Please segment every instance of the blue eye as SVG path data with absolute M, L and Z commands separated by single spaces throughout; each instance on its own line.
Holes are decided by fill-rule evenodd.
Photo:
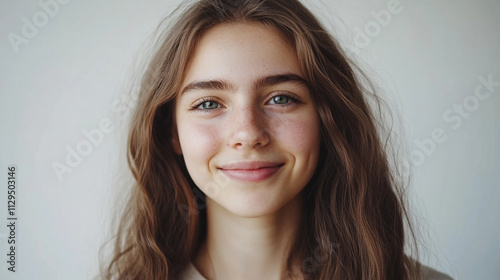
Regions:
M 274 104 L 286 104 L 290 101 L 290 97 L 283 95 L 277 95 L 279 96 L 275 96 L 271 99 L 271 103 Z
M 202 103 L 197 107 L 205 110 L 211 110 L 216 109 L 220 107 L 220 104 L 218 102 L 214 101 L 206 101 Z
M 218 111 L 218 109 L 224 108 L 223 103 L 219 98 L 211 96 L 207 96 L 209 97 L 205 97 L 201 98 L 191 105 L 189 109 L 191 111 L 196 111 L 201 112 L 210 113 L 213 111 Z

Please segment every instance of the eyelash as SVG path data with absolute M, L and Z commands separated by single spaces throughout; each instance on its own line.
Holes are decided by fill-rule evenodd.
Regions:
M 289 98 L 289 102 L 288 102 L 285 104 L 271 104 L 274 105 L 281 106 L 286 108 L 295 104 L 302 103 L 297 96 L 294 95 L 290 93 L 284 92 L 277 92 L 271 96 L 268 102 L 269 102 L 275 98 L 275 97 L 282 96 Z
M 294 95 L 289 93 L 283 92 L 276 92 L 278 93 L 272 95 L 269 99 L 269 100 L 266 104 L 276 97 L 281 96 L 287 97 L 290 101 L 285 104 L 270 104 L 273 105 L 279 106 L 282 107 L 286 107 L 284 108 L 294 105 L 292 104 L 303 103 Z M 215 97 L 203 97 L 192 105 L 190 108 L 191 111 L 212 111 L 220 108 L 212 109 L 201 109 L 200 106 L 204 104 L 206 102 L 217 102 L 220 107 L 220 103 L 220 99 L 219 99 Z
M 191 111 L 211 111 L 216 109 L 201 109 L 200 106 L 206 102 L 217 102 L 220 107 L 220 101 L 218 98 L 212 97 L 203 97 L 192 105 L 190 108 Z M 219 109 L 218 107 L 217 109 Z

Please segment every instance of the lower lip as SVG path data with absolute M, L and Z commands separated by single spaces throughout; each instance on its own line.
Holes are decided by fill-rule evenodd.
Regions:
M 256 182 L 261 181 L 267 179 L 275 174 L 280 169 L 282 165 L 278 165 L 280 166 L 269 167 L 257 169 L 221 169 L 222 172 L 230 178 L 241 181 L 252 182 Z

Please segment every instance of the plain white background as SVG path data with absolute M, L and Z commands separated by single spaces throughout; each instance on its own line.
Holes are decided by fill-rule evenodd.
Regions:
M 1 0 L 0 21 L 0 225 L 0 279 L 89 279 L 97 273 L 98 251 L 107 234 L 117 176 L 124 161 L 122 146 L 125 138 L 123 117 L 134 102 L 127 94 L 127 86 L 140 53 L 159 21 L 177 6 L 178 1 L 59 0 L 49 14 L 42 6 L 50 0 L 28 1 Z M 500 273 L 500 225 L 496 217 L 499 213 L 500 131 L 498 108 L 500 104 L 500 38 L 498 34 L 500 6 L 498 1 L 439 0 L 435 1 L 386 0 L 368 1 L 328 1 L 310 0 L 303 3 L 311 8 L 380 86 L 380 91 L 398 109 L 403 125 L 399 128 L 410 162 L 414 163 L 410 193 L 416 219 L 421 222 L 423 247 L 426 251 L 423 261 L 459 279 L 496 279 Z M 7 166 L 17 165 L 18 186 L 16 200 L 17 232 L 16 273 L 7 272 Z M 85 154 L 79 161 L 74 158 L 67 163 L 68 154 L 79 149 Z M 68 166 L 59 178 L 52 167 L 58 164 Z M 480 77 L 497 83 L 487 87 Z M 94 144 L 87 140 L 85 133 L 94 135 Z M 96 129 L 102 129 L 102 139 L 96 136 Z M 32 23 L 36 30 L 24 26 Z

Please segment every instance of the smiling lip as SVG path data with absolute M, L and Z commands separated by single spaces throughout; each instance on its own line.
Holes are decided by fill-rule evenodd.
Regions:
M 234 163 L 221 166 L 219 168 L 224 174 L 233 179 L 242 181 L 255 182 L 264 180 L 270 177 L 276 173 L 284 164 L 282 163 L 270 162 L 256 161 L 254 162 L 246 162 Z

